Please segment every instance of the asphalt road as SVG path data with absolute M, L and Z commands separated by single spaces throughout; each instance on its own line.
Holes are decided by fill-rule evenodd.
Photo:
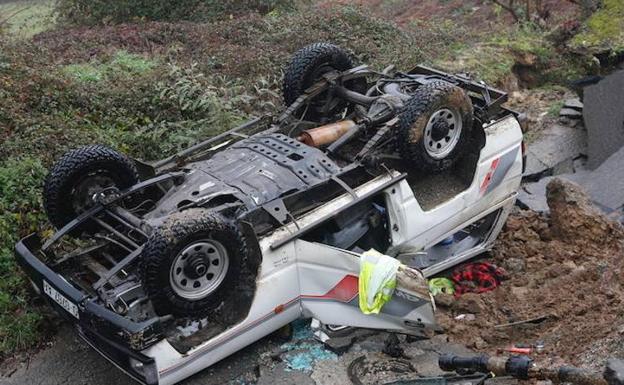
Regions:
M 357 358 L 363 356 L 372 364 L 389 359 L 382 351 L 388 335 L 384 333 L 369 334 L 356 342 L 343 354 L 335 355 L 303 331 L 304 337 L 282 344 L 271 338 L 262 339 L 179 384 L 184 385 L 214 385 L 218 384 L 239 385 L 345 385 L 351 383 L 347 375 L 347 366 Z M 52 345 L 32 356 L 29 362 L 22 364 L 8 377 L 0 377 L 0 385 L 128 385 L 136 383 L 80 340 L 70 327 L 66 325 L 61 328 Z M 440 353 L 471 354 L 469 350 L 462 346 L 448 342 L 443 334 L 432 339 L 412 342 L 403 341 L 401 345 L 419 375 L 437 375 L 442 374 L 436 365 Z M 366 383 L 384 383 L 386 377 L 369 379 Z M 512 384 L 489 384 L 494 385 L 516 385 Z M 380 372 L 384 377 L 388 372 Z
M 52 346 L 31 357 L 30 361 L 22 365 L 9 377 L 0 377 L 0 384 L 7 385 L 136 385 L 136 383 L 92 349 L 78 337 L 70 327 L 64 325 L 55 338 Z M 251 374 L 256 366 L 256 362 L 260 354 L 276 345 L 265 339 L 251 345 L 203 371 L 182 382 L 181 385 L 211 385 L 232 383 Z

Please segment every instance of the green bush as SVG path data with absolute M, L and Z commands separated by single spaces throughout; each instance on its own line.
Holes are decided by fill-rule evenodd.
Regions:
M 238 86 L 218 76 L 207 76 L 192 65 L 168 66 L 159 61 L 119 50 L 100 59 L 94 58 L 89 62 L 57 67 L 49 64 L 51 52 L 27 45 L 4 45 L 0 61 L 0 159 L 8 159 L 0 162 L 0 358 L 42 342 L 42 333 L 48 329 L 40 308 L 35 306 L 26 280 L 14 262 L 13 249 L 17 240 L 31 232 L 50 229 L 41 206 L 41 186 L 48 165 L 64 151 L 88 143 L 104 143 L 132 155 L 148 159 L 159 158 L 233 126 L 243 120 L 245 115 L 238 108 L 249 100 L 246 93 Z M 40 55 L 49 60 L 31 60 Z
M 40 204 L 40 186 L 46 171 L 40 161 L 31 157 L 19 158 L 15 158 L 0 162 L 0 358 L 18 349 L 22 349 L 35 345 L 39 342 L 42 317 L 32 304 L 32 299 L 28 293 L 28 284 L 16 265 L 13 252 L 14 246 L 19 238 L 39 229 L 45 218 Z
M 87 63 L 71 64 L 64 67 L 63 72 L 77 80 L 89 82 L 97 82 L 102 80 L 106 77 L 125 75 L 140 75 L 148 72 L 156 66 L 156 62 L 144 58 L 138 55 L 128 53 L 122 50 L 116 52 L 108 63 Z
M 601 8 L 591 15 L 584 23 L 582 27 L 582 32 L 575 36 L 571 42 L 573 47 L 587 49 L 598 52 L 605 51 L 624 52 L 624 3 L 620 0 L 603 0 Z
M 355 6 L 306 4 L 291 12 L 280 11 L 290 3 L 284 0 L 221 1 L 213 0 L 185 0 L 174 2 L 159 0 L 60 0 L 59 12 L 65 20 L 93 26 L 65 26 L 36 35 L 31 41 L 11 42 L 0 39 L 0 160 L 0 243 L 0 356 L 35 344 L 42 322 L 27 293 L 27 284 L 14 263 L 12 248 L 19 237 L 48 226 L 40 204 L 40 186 L 46 168 L 66 150 L 89 143 L 102 143 L 139 158 L 150 160 L 167 156 L 175 151 L 234 126 L 250 116 L 276 112 L 283 108 L 280 92 L 282 70 L 295 50 L 313 42 L 328 41 L 350 50 L 358 61 L 379 69 L 393 63 L 403 71 L 420 62 L 444 64 L 456 71 L 470 71 L 494 83 L 510 73 L 518 54 L 529 53 L 537 57 L 540 65 L 551 66 L 559 71 L 557 78 L 564 79 L 573 67 L 542 37 L 537 29 L 520 27 L 476 38 L 450 20 L 424 20 L 402 28 Z M 197 23 L 192 20 L 209 20 L 209 23 Z
M 267 13 L 277 8 L 290 8 L 293 2 L 286 0 L 180 0 L 176 1 L 164 0 L 120 0 L 116 1 L 100 0 L 59 0 L 57 11 L 61 18 L 72 23 L 85 24 L 101 24 L 126 22 L 140 19 L 165 21 L 180 20 L 190 20 L 195 21 L 216 19 L 225 15 L 254 11 L 261 13 Z

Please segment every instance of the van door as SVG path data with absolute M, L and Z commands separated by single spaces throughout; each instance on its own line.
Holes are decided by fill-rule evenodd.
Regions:
M 432 328 L 435 323 L 433 305 L 429 296 L 419 295 L 404 287 L 397 287 L 391 300 L 386 303 L 379 314 L 369 315 L 362 313 L 359 307 L 358 285 L 359 265 L 359 254 L 319 243 L 297 240 L 295 244 L 298 265 L 302 307 L 304 316 L 313 317 L 325 324 L 388 330 L 420 334 L 424 328 Z

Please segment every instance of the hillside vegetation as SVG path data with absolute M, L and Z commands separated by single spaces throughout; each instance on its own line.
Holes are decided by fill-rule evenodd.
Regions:
M 486 28 L 465 25 L 440 15 L 401 22 L 401 26 L 364 7 L 333 2 L 262 0 L 244 1 L 186 0 L 181 2 L 132 0 L 114 3 L 101 0 L 60 0 L 54 14 L 49 2 L 35 2 L 34 15 L 45 18 L 48 24 L 32 27 L 32 18 L 9 17 L 15 3 L 0 5 L 0 145 L 0 358 L 40 344 L 50 325 L 13 260 L 13 246 L 18 239 L 34 231 L 52 232 L 41 207 L 40 189 L 46 168 L 67 149 L 89 143 L 104 143 L 141 159 L 155 160 L 240 123 L 252 116 L 274 112 L 283 107 L 280 95 L 281 72 L 290 55 L 305 44 L 327 40 L 350 49 L 357 60 L 381 68 L 393 63 L 403 70 L 422 62 L 455 71 L 468 72 L 490 83 L 508 88 L 562 84 L 598 70 L 591 56 L 568 52 L 560 41 L 551 38 L 557 27 L 547 28 L 531 23 L 509 23 L 503 11 Z M 583 33 L 600 35 L 603 42 L 613 27 L 594 29 L 601 19 L 599 11 L 590 18 Z M 605 0 L 605 8 L 614 5 Z M 40 9 L 49 9 L 44 17 Z

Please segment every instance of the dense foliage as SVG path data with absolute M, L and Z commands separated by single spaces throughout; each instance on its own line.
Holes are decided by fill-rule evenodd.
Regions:
M 168 0 L 120 0 L 116 1 L 98 0 L 59 0 L 58 11 L 63 19 L 74 23 L 87 24 L 117 23 L 140 19 L 159 21 L 172 21 L 183 20 L 200 21 L 211 20 L 226 16 L 254 11 L 261 13 L 267 13 L 277 8 L 289 8 L 292 2 L 285 0 L 185 0 L 172 1 Z
M 13 247 L 17 239 L 34 231 L 51 232 L 40 205 L 40 189 L 46 168 L 67 149 L 89 143 L 103 143 L 142 159 L 157 159 L 238 124 L 250 116 L 273 112 L 280 108 L 282 103 L 279 93 L 281 70 L 291 53 L 307 43 L 318 41 L 333 41 L 350 49 L 356 57 L 380 67 L 393 62 L 406 66 L 422 59 L 424 52 L 416 47 L 416 36 L 352 7 L 327 8 L 311 7 L 304 12 L 273 13 L 263 16 L 255 13 L 211 23 L 170 22 L 151 22 L 89 27 L 64 27 L 37 35 L 30 41 L 0 40 L 0 160 L 0 217 L 0 356 L 37 344 L 47 323 L 28 294 L 29 286 L 14 262 Z

